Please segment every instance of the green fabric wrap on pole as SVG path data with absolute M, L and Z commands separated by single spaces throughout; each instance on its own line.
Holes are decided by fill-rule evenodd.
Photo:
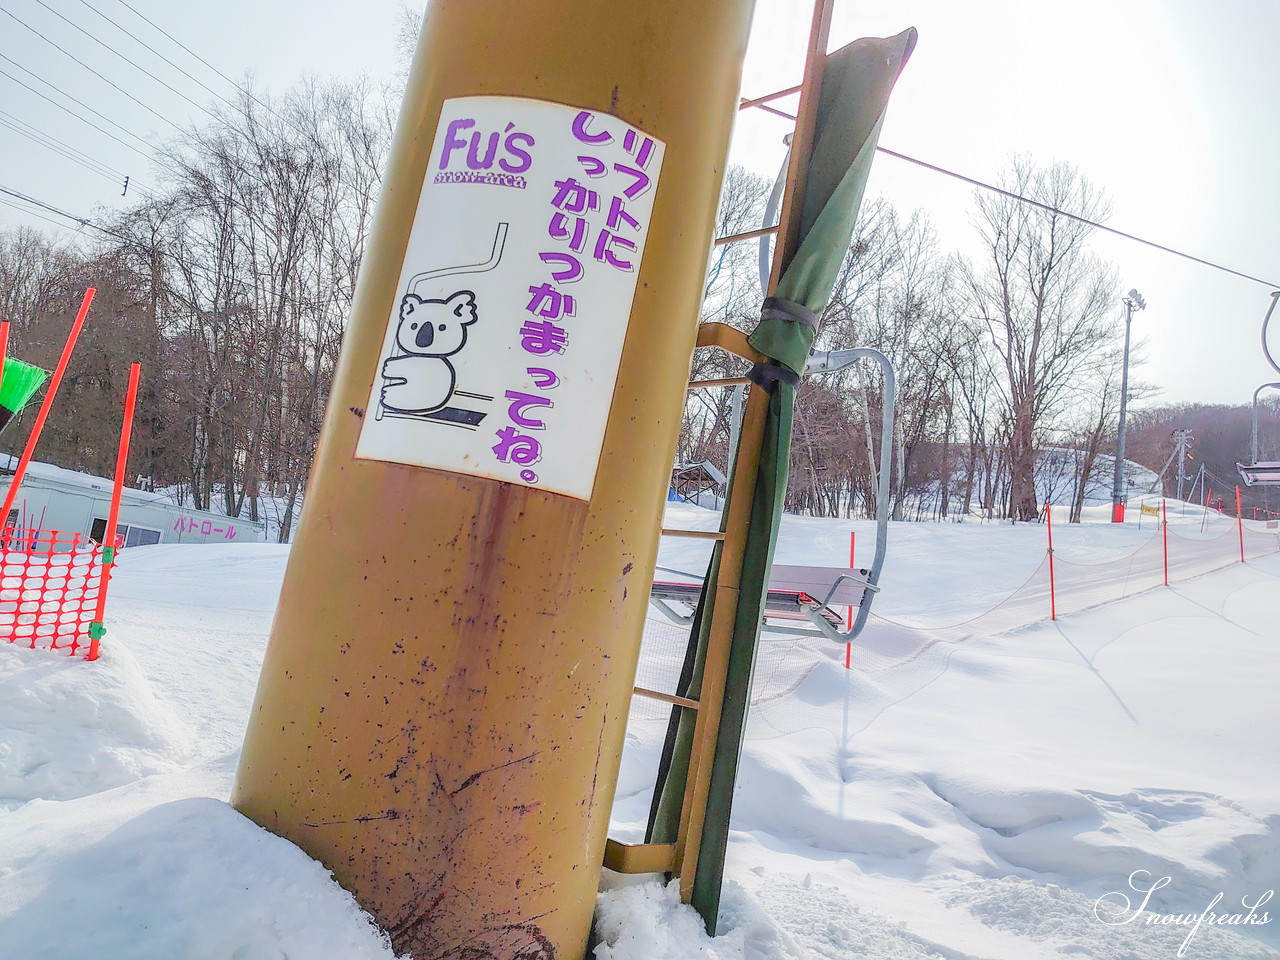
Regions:
M 893 38 L 857 40 L 826 57 L 800 221 L 799 244 L 772 296 L 820 314 L 827 306 L 856 222 L 889 95 L 917 40 L 913 27 Z M 692 898 L 710 933 L 716 932 L 733 791 L 745 728 L 761 620 L 787 483 L 796 386 L 783 380 L 773 382 L 762 439 L 733 629 L 725 691 Z M 648 829 L 649 842 L 675 842 L 691 752 L 695 717 L 685 709 L 672 712 Z M 802 374 L 817 331 L 808 323 L 766 315 L 749 338 L 750 345 L 797 376 Z M 699 698 L 722 547 L 717 542 L 692 628 L 693 637 L 678 691 L 683 697 Z M 737 476 L 735 471 L 726 499 L 733 502 Z

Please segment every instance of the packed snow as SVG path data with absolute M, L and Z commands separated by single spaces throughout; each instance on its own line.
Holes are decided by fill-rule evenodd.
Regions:
M 853 957 L 985 960 L 1213 958 L 1280 960 L 1280 922 L 1272 892 L 1280 885 L 1280 742 L 1276 530 L 1250 531 L 1250 562 L 1239 564 L 1232 520 L 1189 509 L 1171 511 L 1171 587 L 1161 586 L 1156 525 L 1111 525 L 1095 510 L 1078 526 L 1053 516 L 1061 616 L 1051 622 L 1042 587 L 1047 532 L 1041 524 L 892 524 L 882 597 L 846 671 L 843 647 L 826 640 L 768 638 L 762 649 L 734 812 L 719 937 L 707 937 L 698 918 L 660 878 L 606 876 L 597 912 L 597 960 L 812 960 Z M 0 643 L 0 957 L 369 960 L 394 956 L 385 938 L 321 865 L 241 816 L 226 802 L 289 547 L 229 544 L 145 546 L 123 551 L 111 590 L 102 658 L 93 664 Z M 632 841 L 642 834 L 665 713 L 636 701 L 614 809 L 613 835 Z M 851 529 L 864 567 L 875 549 L 872 523 L 787 517 L 777 546 L 779 562 L 847 567 Z M 679 657 L 676 628 L 655 620 L 646 634 L 642 674 Z M 669 541 L 658 562 L 671 569 L 698 572 L 705 544 Z M 688 505 L 670 506 L 669 526 L 715 527 L 714 514 Z

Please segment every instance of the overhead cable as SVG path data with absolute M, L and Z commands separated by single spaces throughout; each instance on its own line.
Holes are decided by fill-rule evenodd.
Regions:
M 145 147 L 151 147 L 148 142 L 94 108 L 75 97 L 22 64 L 0 52 L 0 58 L 6 61 L 40 83 L 53 90 L 63 97 L 88 111 L 137 141 Z M 21 81 L 6 73 L 4 74 L 37 95 L 44 96 Z M 78 119 L 83 119 L 77 114 L 65 107 L 61 107 Z
M 20 212 L 25 216 L 34 217 L 58 227 L 62 227 L 66 225 L 55 220 L 36 211 L 25 208 L 8 200 L 0 198 L 0 204 L 11 208 Z
M 75 215 L 22 192 L 0 185 L 0 193 L 33 205 L 71 221 L 81 227 L 86 227 L 143 251 L 155 254 L 172 261 L 182 269 L 198 276 L 211 283 L 228 282 L 256 292 L 262 291 L 259 286 L 247 281 L 224 277 L 220 280 L 207 271 L 196 267 L 176 254 L 102 226 L 86 218 Z M 342 298 L 335 296 L 324 299 L 302 300 L 279 293 L 278 300 L 309 310 L 313 310 L 325 305 L 338 302 Z
M 38 145 L 58 154 L 97 175 L 117 184 L 123 183 L 124 174 L 118 174 L 111 169 L 47 134 L 21 121 L 0 109 L 0 125 Z
M 215 114 L 203 105 L 195 101 L 116 49 L 63 14 L 49 6 L 42 0 L 35 0 L 36 3 L 115 56 L 126 64 L 139 71 L 191 105 L 204 112 L 214 119 L 218 119 Z
M 5 8 L 0 7 L 0 11 L 48 44 L 68 58 L 93 74 L 136 104 L 171 126 L 180 133 L 186 133 L 179 125 L 115 83 L 49 38 Z
M 0 67 L 0 74 L 6 77 L 52 105 L 93 128 L 123 146 L 137 153 L 145 159 L 153 159 L 139 148 L 123 140 L 50 97 L 27 84 L 6 71 Z
M 109 24 L 176 70 L 210 94 L 229 106 L 234 107 L 234 103 L 193 75 L 180 65 L 169 58 L 133 33 L 114 19 L 101 11 L 86 0 L 79 0 L 80 3 Z
M 876 151 L 934 172 L 1067 218 L 1108 233 L 1229 274 L 1279 290 L 1280 284 L 1239 271 L 1208 260 L 1105 225 L 1089 218 L 1043 203 L 994 185 L 898 152 L 877 144 Z M 739 109 L 751 107 L 794 121 L 794 115 L 767 105 L 767 101 L 799 91 L 798 87 L 760 98 L 740 101 Z
M 12 190 L 0 185 L 0 194 L 4 194 L 71 220 L 81 226 L 89 226 L 109 235 L 116 236 L 115 234 L 93 224 L 87 219 L 73 215 L 20 192 Z
M 235 89 L 286 123 L 290 122 L 270 105 L 259 98 L 247 86 L 242 86 L 233 80 L 212 64 L 124 0 L 117 0 L 117 2 L 195 59 L 220 77 Z M 313 135 L 291 123 L 308 137 Z
M 901 160 L 961 181 L 988 191 L 993 192 L 1084 224 L 1094 228 L 1153 248 L 1172 255 L 1275 289 L 1280 289 L 1280 284 L 1245 273 L 1202 258 L 1111 227 L 1096 221 L 1032 199 L 1005 189 L 903 154 L 878 145 L 877 151 Z

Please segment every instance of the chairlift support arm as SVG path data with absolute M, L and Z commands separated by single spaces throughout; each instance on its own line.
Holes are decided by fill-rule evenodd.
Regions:
M 1280 382 L 1269 382 L 1261 385 L 1255 390 L 1252 401 L 1251 442 L 1251 464 L 1259 463 L 1258 438 L 1258 406 L 1259 396 L 1262 391 L 1269 388 L 1280 390 Z
M 804 371 L 806 375 L 837 372 L 859 360 L 872 359 L 880 365 L 884 378 L 882 412 L 881 444 L 876 513 L 877 529 L 876 550 L 867 580 L 869 588 L 863 595 L 854 624 L 847 634 L 841 634 L 839 642 L 849 642 L 860 634 L 869 616 L 872 600 L 878 590 L 878 581 L 886 557 L 895 405 L 896 399 L 896 380 L 893 365 L 887 356 L 874 348 L 857 347 L 838 350 L 813 351 L 807 361 Z

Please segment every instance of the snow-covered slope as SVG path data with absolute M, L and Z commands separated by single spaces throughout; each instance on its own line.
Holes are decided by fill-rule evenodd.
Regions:
M 1276 626 L 1280 557 L 1270 556 L 1048 622 L 932 643 L 894 660 L 855 650 L 852 672 L 836 645 L 775 646 L 756 686 L 789 678 L 756 706 L 745 751 L 727 865 L 722 937 L 706 939 L 695 915 L 657 882 L 610 881 L 599 910 L 600 960 L 790 960 L 851 957 L 1028 960 L 1073 956 L 1113 960 L 1280 958 L 1275 902 L 1259 903 L 1248 923 L 1194 923 L 1205 911 L 1241 919 L 1280 882 L 1279 631 Z M 124 553 L 113 588 L 103 660 L 91 665 L 0 644 L 0 957 L 373 960 L 393 953 L 352 899 L 297 849 L 240 817 L 225 803 L 288 548 L 247 545 L 141 547 Z M 1044 530 L 1036 525 L 893 525 L 880 614 L 922 623 L 955 623 L 989 608 L 1033 575 L 1044 559 Z M 874 547 L 872 525 L 788 517 L 779 546 L 780 562 L 844 565 L 852 526 L 863 565 Z M 639 712 L 631 730 L 615 808 L 616 834 L 640 831 L 663 717 Z M 1054 527 L 1056 556 L 1081 563 L 1126 558 L 1154 531 L 1102 523 Z M 664 546 L 663 565 L 697 571 L 697 545 Z M 712 525 L 705 512 L 674 507 L 671 525 Z M 1186 537 L 1213 537 L 1198 513 L 1180 518 Z

